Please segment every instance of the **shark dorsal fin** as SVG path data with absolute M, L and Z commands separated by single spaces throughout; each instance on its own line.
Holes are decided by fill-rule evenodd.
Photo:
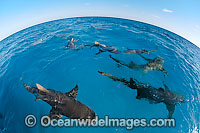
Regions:
M 134 84 L 135 82 L 134 83 L 133 78 L 130 78 L 130 84 Z
M 39 84 L 37 82 L 36 85 L 37 87 L 40 91 L 49 93 L 49 91 L 45 88 Z
M 76 100 L 78 91 L 78 85 L 76 85 L 72 90 L 66 93 L 67 96 L 71 97 Z
M 164 89 L 162 88 L 157 89 L 161 91 L 164 92 Z

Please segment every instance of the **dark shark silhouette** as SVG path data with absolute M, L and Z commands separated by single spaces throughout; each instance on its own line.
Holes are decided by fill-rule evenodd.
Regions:
M 146 54 L 144 53 L 149 54 L 151 54 L 149 53 L 154 52 L 157 50 L 152 50 L 138 49 L 128 49 L 123 52 L 126 54 Z
M 148 59 L 145 57 L 139 54 L 139 55 L 147 61 L 148 61 L 148 63 L 143 65 L 140 65 L 136 64 L 132 61 L 128 64 L 124 63 L 121 61 L 115 58 L 110 55 L 109 55 L 111 59 L 112 59 L 116 62 L 131 69 L 143 69 L 145 73 L 146 72 L 155 70 L 160 71 L 161 71 L 167 75 L 168 75 L 168 74 L 164 68 L 163 67 L 164 59 L 162 58 L 157 57 L 153 59 Z
M 57 91 L 49 89 L 45 89 L 45 88 L 38 84 L 35 85 L 38 87 L 31 87 L 25 84 L 24 83 L 24 87 L 31 93 L 35 95 L 36 99 L 36 101 L 40 99 L 48 103 L 52 108 L 49 114 L 50 119 L 57 119 L 57 120 L 63 116 L 66 116 L 72 119 L 77 119 L 84 120 L 88 119 L 90 120 L 94 120 L 96 119 L 96 115 L 94 111 L 87 106 L 80 102 L 76 100 L 77 95 L 78 91 L 78 87 L 77 85 L 70 91 L 66 93 L 64 93 Z
M 112 79 L 112 80 L 121 82 L 125 85 L 132 89 L 136 89 L 137 90 L 137 94 L 136 99 L 147 99 L 151 102 L 149 103 L 156 103 L 154 104 L 160 103 L 164 103 L 166 106 L 169 113 L 168 118 L 171 118 L 175 110 L 175 105 L 177 104 L 185 101 L 185 98 L 182 96 L 177 94 L 170 91 L 166 85 L 164 85 L 165 87 L 165 89 L 161 88 L 158 88 L 158 89 L 147 84 L 142 83 L 136 80 L 137 79 L 130 78 L 130 81 L 127 81 L 127 80 L 123 78 L 119 78 L 107 73 L 102 72 L 98 71 L 101 75 L 104 75 Z
M 85 45 L 82 47 L 88 47 L 86 46 L 93 47 L 98 47 L 99 48 L 99 52 L 95 54 L 97 55 L 101 54 L 103 52 L 109 52 L 117 54 L 119 53 L 118 49 L 113 46 L 109 46 L 102 44 L 101 44 L 98 42 L 96 40 L 94 45 Z

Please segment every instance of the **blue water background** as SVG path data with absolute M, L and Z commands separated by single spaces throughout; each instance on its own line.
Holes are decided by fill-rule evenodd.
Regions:
M 85 17 L 81 18 L 72 18 L 53 21 L 41 24 L 25 29 L 10 36 L 0 42 L 0 112 L 5 117 L 0 120 L 0 128 L 6 128 L 8 132 L 49 132 L 57 132 L 61 133 L 68 132 L 137 132 L 187 132 L 198 131 L 200 127 L 200 70 L 200 49 L 190 42 L 183 38 L 173 33 L 158 27 L 143 23 L 124 19 L 97 17 Z M 170 90 L 186 97 L 186 102 L 177 105 L 173 116 L 176 120 L 176 128 L 135 128 L 129 131 L 124 128 L 52 128 L 42 128 L 39 123 L 33 128 L 26 127 L 24 123 L 24 119 L 27 114 L 34 114 L 38 119 L 43 115 L 47 115 L 51 108 L 48 104 L 42 101 L 34 101 L 35 97 L 25 89 L 19 79 L 22 76 L 25 82 L 34 87 L 35 83 L 39 83 L 45 87 L 64 92 L 68 92 L 78 83 L 79 89 L 77 99 L 90 107 L 101 117 L 105 115 L 115 118 L 147 118 L 148 120 L 152 118 L 167 118 L 168 113 L 164 104 L 150 104 L 145 100 L 136 100 L 136 91 L 129 88 L 118 82 L 115 82 L 106 77 L 99 74 L 98 70 L 113 74 L 114 75 L 128 79 L 132 77 L 142 82 L 150 84 L 155 87 L 163 87 L 163 83 L 167 84 Z M 79 51 L 69 50 L 63 50 L 67 43 L 71 38 L 78 39 L 77 44 L 92 44 L 96 41 L 110 46 L 114 46 L 121 50 L 125 50 L 128 48 L 139 49 L 144 48 L 148 50 L 157 50 L 157 51 L 145 56 L 149 58 L 161 57 L 165 58 L 164 67 L 169 74 L 166 78 L 162 72 L 156 71 L 145 73 L 140 70 L 132 70 L 125 67 L 120 67 L 112 60 L 107 56 L 111 53 L 103 53 L 97 56 L 98 49 L 94 48 L 85 48 Z M 127 62 L 133 61 L 139 64 L 147 63 L 142 58 L 137 55 L 113 54 L 113 56 Z

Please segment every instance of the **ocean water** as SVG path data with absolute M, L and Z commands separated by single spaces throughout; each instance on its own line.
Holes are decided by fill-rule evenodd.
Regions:
M 61 133 L 68 132 L 85 132 L 89 133 L 100 132 L 177 132 L 199 132 L 200 124 L 200 64 L 200 49 L 190 42 L 183 38 L 175 34 L 164 29 L 136 21 L 116 18 L 92 17 L 83 17 L 79 18 L 70 18 L 58 20 L 40 24 L 20 31 L 8 37 L 0 42 L 0 112 L 2 116 L 0 119 L 0 126 L 1 132 L 15 133 L 32 132 L 57 132 Z M 97 70 L 106 72 L 122 78 L 128 79 L 132 77 L 142 82 L 147 83 L 157 88 L 162 87 L 164 83 L 168 86 L 171 91 L 182 95 L 186 98 L 186 102 L 176 105 L 175 111 L 173 115 L 176 121 L 176 126 L 171 128 L 167 127 L 138 127 L 128 130 L 125 128 L 114 127 L 104 128 L 96 127 L 98 128 L 56 127 L 43 128 L 38 120 L 35 127 L 30 128 L 25 125 L 24 119 L 29 114 L 35 115 L 37 119 L 44 115 L 48 115 L 51 108 L 48 104 L 42 101 L 35 101 L 35 97 L 24 88 L 20 79 L 21 76 L 26 84 L 34 87 L 37 82 L 47 88 L 63 92 L 68 92 L 77 84 L 79 88 L 77 99 L 94 110 L 99 117 L 103 117 L 107 115 L 112 118 L 145 118 L 149 120 L 152 118 L 167 118 L 168 112 L 164 104 L 151 104 L 146 100 L 136 100 L 136 90 L 132 90 L 121 83 L 113 81 L 106 77 L 99 74 Z M 118 65 L 107 56 L 112 53 L 105 52 L 99 55 L 94 54 L 98 52 L 98 48 L 84 48 L 80 50 L 65 50 L 67 43 L 72 37 L 78 41 L 74 43 L 78 45 L 85 44 L 92 44 L 96 41 L 109 46 L 114 46 L 122 51 L 128 48 L 137 49 L 157 50 L 144 57 L 150 58 L 161 57 L 165 59 L 163 66 L 170 75 L 164 76 L 163 72 L 153 71 L 146 73 L 141 70 L 134 70 Z M 134 61 L 138 64 L 144 64 L 145 62 L 141 57 L 135 54 L 121 54 L 112 54 L 113 56 L 126 62 Z

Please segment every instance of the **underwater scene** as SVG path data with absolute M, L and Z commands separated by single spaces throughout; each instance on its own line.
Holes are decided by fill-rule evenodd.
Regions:
M 161 132 L 165 133 L 172 132 L 199 132 L 200 124 L 200 73 L 199 69 L 200 65 L 200 49 L 189 41 L 176 34 L 164 29 L 148 24 L 136 21 L 126 19 L 106 17 L 79 17 L 75 18 L 69 18 L 52 21 L 36 25 L 20 31 L 0 41 L 0 129 L 2 133 L 44 132 L 46 133 L 57 132 L 61 133 L 68 132 L 88 132 L 86 133 L 103 132 Z M 45 115 L 49 116 L 51 120 L 60 118 L 65 119 L 84 119 L 89 118 L 96 121 L 96 118 L 103 118 L 107 115 L 109 118 L 124 119 L 145 119 L 148 121 L 152 119 L 175 119 L 175 127 L 141 126 L 128 128 L 123 126 L 91 127 L 77 127 L 73 126 L 69 127 L 43 127 L 40 123 L 40 118 Z M 26 120 L 26 116 L 31 114 L 35 116 L 37 123 L 32 127 L 27 126 Z

